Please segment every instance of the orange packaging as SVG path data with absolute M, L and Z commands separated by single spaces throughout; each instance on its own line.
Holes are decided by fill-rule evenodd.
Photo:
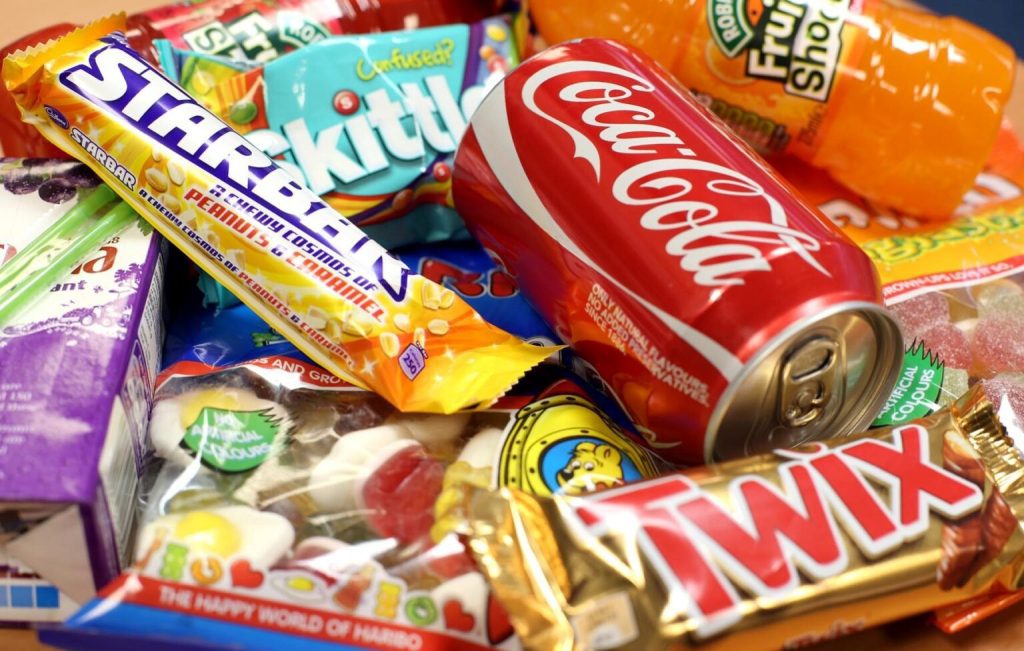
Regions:
M 7 57 L 3 67 L 4 82 L 18 103 L 25 121 L 35 125 L 48 140 L 88 165 L 171 242 L 320 365 L 351 384 L 377 392 L 403 411 L 450 412 L 494 401 L 528 369 L 549 355 L 552 349 L 532 346 L 489 324 L 452 291 L 412 272 L 380 246 L 159 72 L 123 40 L 124 16 L 99 21 L 55 41 Z
M 789 156 L 773 158 L 772 164 L 799 192 L 811 205 L 815 206 L 854 241 L 865 242 L 895 234 L 901 230 L 920 226 L 918 220 L 901 213 L 882 202 L 871 201 L 847 189 L 823 172 Z M 982 172 L 976 177 L 973 187 L 964 194 L 960 204 L 948 217 L 965 216 L 988 205 L 1011 200 L 1024 195 L 1024 149 L 1010 121 L 1004 120 L 991 153 Z
M 626 3 L 621 0 L 530 0 L 529 12 L 543 39 L 550 44 L 577 37 L 603 37 L 629 41 L 666 66 L 712 110 L 764 154 L 786 152 L 827 171 L 858 194 L 918 217 L 941 218 L 952 212 L 980 170 L 994 142 L 1013 81 L 1015 59 L 1011 48 L 995 37 L 963 21 L 897 8 L 881 0 L 650 0 Z

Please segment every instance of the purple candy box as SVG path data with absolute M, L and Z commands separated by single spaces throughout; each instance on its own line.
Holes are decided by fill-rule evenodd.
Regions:
M 136 494 L 146 449 L 145 436 L 155 374 L 159 369 L 163 331 L 160 316 L 162 272 L 159 238 L 140 220 L 99 248 L 43 297 L 9 323 L 0 325 L 0 623 L 61 621 L 120 572 L 131 544 Z M 0 192 L 0 251 L 21 248 L 75 203 L 75 196 L 59 204 L 47 203 L 34 192 L 16 194 L 7 188 Z

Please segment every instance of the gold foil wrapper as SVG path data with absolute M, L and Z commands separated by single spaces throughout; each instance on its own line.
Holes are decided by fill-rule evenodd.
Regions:
M 468 487 L 460 506 L 471 548 L 527 648 L 550 650 L 592 649 L 797 648 L 997 589 L 1021 588 L 1024 553 L 1024 460 L 1013 442 L 1014 414 L 1000 415 L 978 387 L 950 407 L 912 423 L 640 482 L 587 496 L 533 496 L 511 489 L 491 491 Z

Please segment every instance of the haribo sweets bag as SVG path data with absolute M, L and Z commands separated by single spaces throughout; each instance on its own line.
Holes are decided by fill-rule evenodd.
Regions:
M 69 648 L 119 643 L 151 645 L 161 641 L 294 649 L 377 648 L 477 650 L 519 648 L 507 618 L 444 515 L 458 498 L 453 485 L 514 486 L 535 494 L 587 493 L 654 476 L 667 468 L 641 445 L 641 440 L 611 417 L 617 410 L 559 366 L 543 364 L 493 407 L 471 414 L 403 414 L 372 393 L 348 385 L 290 351 L 287 343 L 263 340 L 255 351 L 251 342 L 230 333 L 256 326 L 234 307 L 198 319 L 186 312 L 169 325 L 167 357 L 171 363 L 158 378 L 149 436 L 159 465 L 152 472 L 135 544 L 135 564 L 59 630 L 43 632 L 45 642 Z

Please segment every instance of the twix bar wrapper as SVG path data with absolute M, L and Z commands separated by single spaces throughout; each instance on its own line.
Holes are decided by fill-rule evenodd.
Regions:
M 497 398 L 529 368 L 550 354 L 552 350 L 529 345 L 486 322 L 452 291 L 415 274 L 283 169 L 151 66 L 122 39 L 123 17 L 100 20 L 63 38 L 13 55 L 4 61 L 3 76 L 26 121 L 34 124 L 48 140 L 88 165 L 169 240 L 318 363 L 347 382 L 375 391 L 404 411 L 450 412 Z
M 908 424 L 648 480 L 583 497 L 536 497 L 509 489 L 494 492 L 468 490 L 461 506 L 471 547 L 526 646 L 533 649 L 718 649 L 795 648 L 987 592 L 1020 587 L 1024 559 L 1024 458 L 1015 446 L 1014 426 L 1001 426 L 1008 403 L 997 412 L 981 384 L 946 409 Z

